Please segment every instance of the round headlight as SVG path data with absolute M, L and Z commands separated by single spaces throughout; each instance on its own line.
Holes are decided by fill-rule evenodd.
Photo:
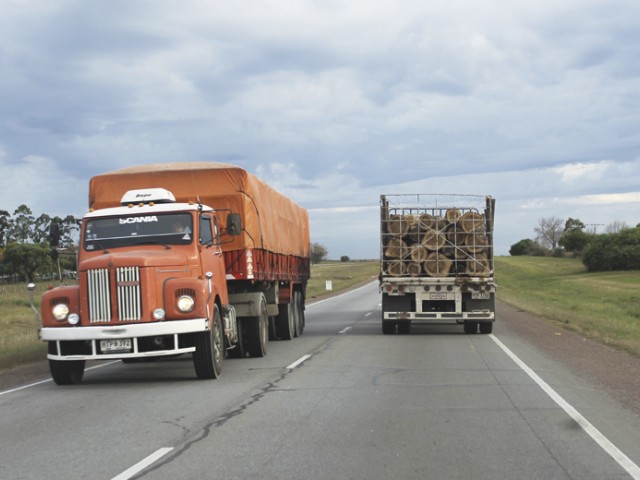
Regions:
M 195 302 L 193 298 L 193 297 L 187 295 L 183 295 L 177 299 L 177 307 L 179 311 L 183 313 L 187 313 L 191 311 L 193 309 Z
M 69 314 L 67 321 L 68 319 L 69 324 L 74 325 L 78 324 L 80 319 L 79 315 L 75 313 L 74 313 Z
M 52 309 L 52 314 L 55 319 L 59 321 L 64 321 L 67 317 L 69 313 L 69 309 L 67 305 L 65 304 L 56 304 Z
M 165 317 L 165 311 L 161 308 L 156 308 L 153 312 L 153 317 L 157 320 L 163 320 Z

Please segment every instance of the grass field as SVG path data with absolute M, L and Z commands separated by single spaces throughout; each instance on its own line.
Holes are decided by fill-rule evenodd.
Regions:
M 44 359 L 46 355 L 46 345 L 37 338 L 37 329 L 39 325 L 30 306 L 29 293 L 25 284 L 0 285 L 0 368 L 8 368 L 40 359 Z M 347 288 L 377 275 L 380 262 L 375 262 L 325 262 L 311 266 L 312 277 L 309 282 L 307 292 L 308 298 L 314 298 L 330 292 L 326 292 L 326 280 L 332 280 L 333 292 Z M 34 294 L 35 306 L 39 308 L 40 296 L 47 287 L 47 283 L 37 284 Z
M 342 262 L 335 262 L 327 261 L 311 266 L 311 278 L 309 281 L 307 289 L 307 298 L 314 298 L 324 294 L 332 293 L 326 290 L 326 281 L 332 281 L 332 292 L 343 290 L 364 281 L 378 276 L 380 261 Z
M 565 327 L 602 342 L 623 349 L 640 356 L 640 271 L 587 273 L 579 259 L 574 259 L 521 256 L 523 257 L 499 257 L 495 259 L 498 288 L 498 299 L 517 307 L 544 317 Z
M 29 362 L 39 358 L 45 358 L 46 352 L 45 344 L 38 339 L 37 332 L 39 325 L 39 319 L 36 323 L 35 315 L 30 306 L 30 296 L 25 284 L 13 284 L 9 285 L 0 285 L 0 368 L 6 368 Z M 34 300 L 37 308 L 39 308 L 39 299 L 46 286 L 41 284 L 36 287 L 34 294 Z

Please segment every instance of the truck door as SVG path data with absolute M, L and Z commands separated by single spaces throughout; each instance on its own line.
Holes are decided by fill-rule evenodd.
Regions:
M 224 259 L 220 245 L 219 233 L 217 223 L 217 218 L 210 214 L 201 214 L 199 224 L 199 249 L 201 253 L 201 260 L 202 268 L 204 273 L 211 272 L 213 275 L 213 280 L 214 288 L 221 297 L 223 304 L 228 302 L 226 286 L 226 281 Z

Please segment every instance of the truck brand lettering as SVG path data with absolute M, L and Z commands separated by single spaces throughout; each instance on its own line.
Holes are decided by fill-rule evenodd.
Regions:
M 158 220 L 156 216 L 144 216 L 142 217 L 134 217 L 120 218 L 119 221 L 120 225 L 121 224 L 147 223 L 158 222 Z

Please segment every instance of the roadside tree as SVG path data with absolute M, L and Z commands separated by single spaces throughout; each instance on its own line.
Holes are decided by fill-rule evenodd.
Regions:
M 311 259 L 312 263 L 317 264 L 326 258 L 328 251 L 325 246 L 317 242 L 314 242 L 311 247 Z

